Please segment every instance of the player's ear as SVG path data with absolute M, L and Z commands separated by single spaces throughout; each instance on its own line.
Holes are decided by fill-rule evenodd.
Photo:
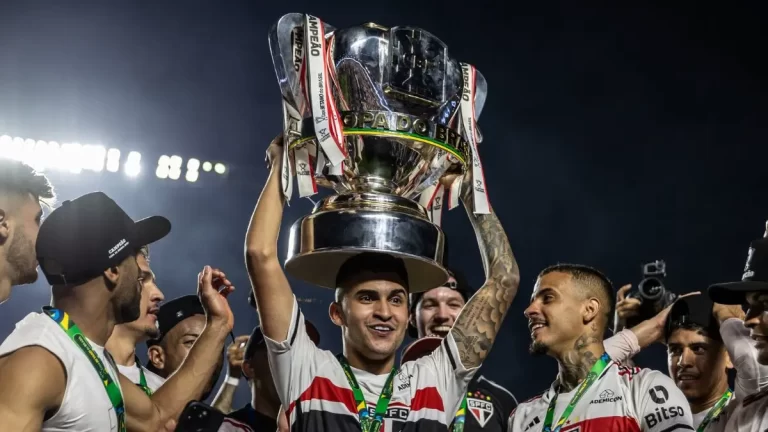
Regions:
M 341 303 L 335 301 L 330 304 L 329 309 L 329 316 L 332 322 L 336 325 L 340 327 L 345 326 L 345 321 L 343 313 L 343 309 Z
M 158 345 L 154 345 L 150 347 L 149 346 L 147 354 L 149 360 L 155 368 L 159 370 L 164 370 L 165 356 L 163 349 Z
M 584 324 L 590 323 L 595 320 L 600 312 L 601 307 L 599 300 L 593 297 L 586 300 L 583 305 L 582 310 L 583 320 Z

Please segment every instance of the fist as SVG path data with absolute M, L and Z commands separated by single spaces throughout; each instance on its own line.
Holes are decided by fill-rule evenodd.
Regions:
M 627 293 L 632 287 L 631 283 L 621 287 L 618 291 L 615 312 L 615 321 L 614 330 L 619 331 L 625 327 L 627 319 L 638 315 L 641 304 L 641 300 L 634 298 L 626 298 Z
M 244 359 L 245 347 L 249 337 L 248 335 L 242 335 L 237 337 L 233 343 L 231 343 L 227 349 L 228 371 L 228 376 L 236 378 L 240 378 L 242 375 L 242 366 Z
M 726 320 L 730 318 L 736 318 L 742 320 L 746 317 L 746 315 L 741 305 L 726 305 L 715 303 L 713 305 L 713 314 L 720 324 L 721 324 Z
M 266 157 L 267 165 L 271 168 L 275 166 L 275 164 L 280 167 L 281 163 L 284 149 L 283 148 L 284 142 L 283 138 L 283 134 L 281 133 L 273 139 L 269 146 L 267 150 Z

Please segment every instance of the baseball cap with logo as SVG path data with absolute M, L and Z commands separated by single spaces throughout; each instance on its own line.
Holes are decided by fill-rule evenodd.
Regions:
M 752 242 L 749 249 L 746 265 L 743 273 L 741 281 L 715 284 L 709 287 L 709 296 L 714 302 L 722 304 L 740 305 L 746 303 L 746 296 L 747 292 L 760 291 L 768 292 L 768 238 L 762 238 Z
M 117 265 L 141 248 L 165 237 L 171 231 L 171 224 L 165 217 L 154 216 L 137 221 L 132 220 L 117 203 L 102 192 L 93 192 L 72 200 L 65 201 L 47 217 L 41 225 L 36 244 L 36 251 L 39 264 L 50 285 L 75 285 L 83 283 L 96 277 L 109 268 Z
M 713 314 L 713 301 L 704 295 L 695 295 L 677 299 L 666 319 L 665 328 L 665 338 L 669 339 L 673 331 L 680 326 L 684 326 L 687 324 L 693 324 L 704 329 L 709 337 L 716 340 L 721 340 L 718 321 Z
M 186 295 L 174 299 L 162 304 L 158 310 L 157 315 L 157 325 L 160 335 L 157 339 L 147 341 L 148 346 L 156 345 L 164 338 L 166 334 L 178 324 L 188 318 L 197 315 L 205 315 L 205 311 L 197 295 Z

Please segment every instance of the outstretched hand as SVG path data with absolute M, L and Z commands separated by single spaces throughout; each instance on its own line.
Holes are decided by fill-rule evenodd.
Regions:
M 198 296 L 206 313 L 206 317 L 209 322 L 215 322 L 223 324 L 226 331 L 231 331 L 234 325 L 234 317 L 228 302 L 227 297 L 235 288 L 222 271 L 205 266 L 203 270 L 198 276 Z

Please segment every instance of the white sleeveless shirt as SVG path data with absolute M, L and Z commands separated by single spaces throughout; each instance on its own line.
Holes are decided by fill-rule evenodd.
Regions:
M 43 422 L 41 432 L 61 432 L 65 431 L 92 432 L 118 431 L 117 417 L 103 384 L 96 370 L 90 362 L 86 354 L 82 352 L 56 322 L 43 313 L 31 313 L 17 323 L 15 329 L 0 346 L 0 357 L 24 347 L 37 346 L 45 348 L 60 360 L 66 371 L 66 386 L 61 406 L 49 419 Z M 119 375 L 112 359 L 106 357 L 104 348 L 88 340 L 97 355 L 119 388 Z

